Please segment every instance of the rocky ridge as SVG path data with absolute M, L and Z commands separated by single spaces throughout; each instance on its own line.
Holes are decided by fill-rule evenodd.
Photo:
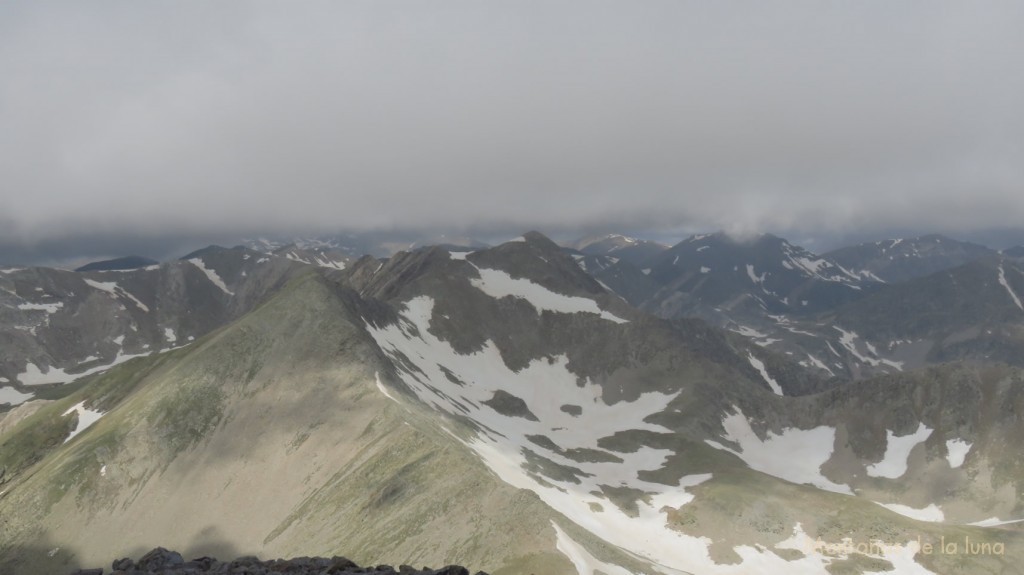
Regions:
M 194 575 L 200 573 L 224 573 L 254 575 L 285 573 L 293 574 L 326 575 L 372 574 L 385 575 L 470 575 L 465 566 L 449 565 L 436 570 L 424 566 L 421 570 L 404 564 L 396 569 L 388 565 L 361 567 L 345 557 L 303 557 L 262 561 L 254 556 L 241 557 L 230 561 L 221 561 L 211 557 L 203 557 L 185 561 L 180 553 L 160 547 L 145 554 L 137 562 L 127 557 L 112 561 L 110 575 L 137 575 L 150 574 L 173 575 Z M 70 575 L 103 575 L 104 568 L 77 570 Z M 480 570 L 476 575 L 488 575 Z

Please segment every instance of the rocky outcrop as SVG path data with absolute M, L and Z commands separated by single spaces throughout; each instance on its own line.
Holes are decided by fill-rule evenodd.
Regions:
M 465 567 L 450 565 L 436 570 L 425 567 L 418 569 L 403 564 L 396 569 L 387 565 L 361 567 L 344 557 L 304 557 L 263 561 L 251 556 L 238 558 L 231 561 L 220 561 L 209 556 L 185 561 L 180 553 L 162 548 L 155 548 L 136 561 L 126 558 L 113 561 L 109 575 L 140 575 L 149 574 L 172 575 L 192 575 L 205 573 L 218 574 L 249 575 L 291 574 L 326 575 L 372 574 L 381 575 L 470 575 Z M 76 570 L 72 575 L 104 575 L 104 568 Z M 488 575 L 481 571 L 475 575 Z

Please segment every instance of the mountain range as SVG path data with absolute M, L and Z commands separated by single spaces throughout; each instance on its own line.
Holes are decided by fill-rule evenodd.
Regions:
M 496 575 L 577 573 L 872 574 L 1014 573 L 1024 556 L 1024 458 L 1016 446 L 1023 433 L 1024 265 L 1011 249 L 999 252 L 935 236 L 867 244 L 819 256 L 769 234 L 739 240 L 722 233 L 691 237 L 671 247 L 622 236 L 588 238 L 564 247 L 534 231 L 494 247 L 464 241 L 417 245 L 384 258 L 325 243 L 266 242 L 233 248 L 209 247 L 177 260 L 128 270 L 70 272 L 44 268 L 0 269 L 0 403 L 10 407 L 0 414 L 0 573 L 57 573 L 162 546 L 191 555 L 345 555 L 358 563 L 469 564 Z

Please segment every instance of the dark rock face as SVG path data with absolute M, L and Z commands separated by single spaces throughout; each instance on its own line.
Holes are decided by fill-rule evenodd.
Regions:
M 128 256 L 107 260 L 92 262 L 75 269 L 76 272 L 105 271 L 127 270 L 136 269 L 159 264 L 156 260 L 140 256 Z
M 436 570 L 425 567 L 419 570 L 407 565 L 402 565 L 397 569 L 387 565 L 360 567 L 346 558 L 337 556 L 331 558 L 315 557 L 303 557 L 262 561 L 255 557 L 243 557 L 230 561 L 223 562 L 211 557 L 204 557 L 185 561 L 179 553 L 162 548 L 156 548 L 146 554 L 136 562 L 127 557 L 112 562 L 112 570 L 109 575 L 193 575 L 205 573 L 241 575 L 297 574 L 306 575 L 343 575 L 366 574 L 389 575 L 470 575 L 465 567 L 450 565 Z M 70 575 L 104 575 L 104 569 L 80 569 Z M 488 575 L 478 571 L 475 575 Z

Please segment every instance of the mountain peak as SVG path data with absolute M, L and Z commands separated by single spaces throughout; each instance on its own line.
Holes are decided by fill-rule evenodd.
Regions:
M 535 230 L 524 233 L 522 237 L 527 243 L 542 245 L 550 249 L 558 250 L 559 248 L 552 240 L 540 232 Z
M 159 262 L 150 258 L 136 255 L 130 255 L 111 259 L 91 262 L 75 269 L 76 272 L 105 271 L 116 271 L 136 269 L 159 264 Z
M 181 260 L 187 260 L 195 258 L 200 258 L 201 256 L 218 253 L 228 250 L 229 249 L 218 245 L 212 244 L 210 245 L 199 249 L 189 253 L 179 258 Z

